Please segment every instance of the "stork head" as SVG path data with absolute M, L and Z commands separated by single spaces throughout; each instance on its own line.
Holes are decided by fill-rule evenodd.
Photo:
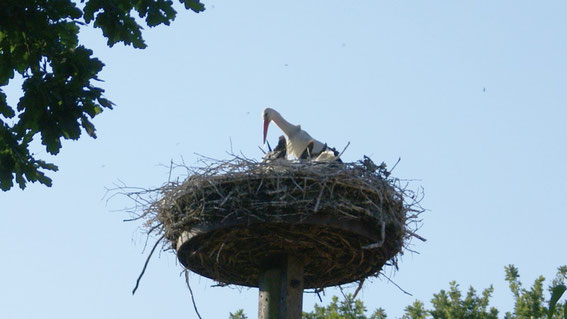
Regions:
M 263 143 L 267 142 L 266 141 L 267 133 L 269 124 L 272 120 L 273 118 L 273 114 L 277 113 L 276 111 L 270 108 L 266 108 L 262 113 L 263 123 Z

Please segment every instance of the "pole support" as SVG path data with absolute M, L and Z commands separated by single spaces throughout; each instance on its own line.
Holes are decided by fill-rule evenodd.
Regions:
M 275 266 L 269 267 L 260 274 L 259 287 L 258 319 L 301 319 L 302 311 L 303 283 L 303 260 L 294 256 L 287 256 L 279 266 Z

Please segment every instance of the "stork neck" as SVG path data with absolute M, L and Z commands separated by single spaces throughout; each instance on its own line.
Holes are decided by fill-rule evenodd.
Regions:
M 298 130 L 299 126 L 294 125 L 285 120 L 278 112 L 274 112 L 273 114 L 273 118 L 272 119 L 288 137 Z

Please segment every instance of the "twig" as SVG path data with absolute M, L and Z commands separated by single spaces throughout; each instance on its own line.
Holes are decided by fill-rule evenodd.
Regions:
M 143 268 L 138 278 L 137 279 L 136 284 L 132 292 L 132 295 L 134 295 L 139 286 L 140 281 L 143 276 L 145 272 L 149 262 L 156 248 L 161 241 L 162 240 L 164 239 L 165 235 L 164 233 L 158 240 L 157 240 L 152 249 L 146 260 Z
M 324 295 L 324 289 L 322 288 L 314 288 L 313 291 L 303 291 L 306 293 L 311 293 L 316 294 L 318 298 L 321 301 L 319 302 L 323 302 L 322 299 L 320 292 L 323 292 Z
M 146 239 L 144 244 L 144 248 L 142 249 L 142 253 L 144 253 L 147 247 L 148 241 L 149 243 L 150 236 L 152 233 L 154 231 L 159 228 L 163 226 L 162 224 L 157 224 L 146 231 Z
M 325 190 L 325 186 L 324 181 L 321 186 L 321 190 L 318 196 L 315 207 L 314 208 L 314 212 L 317 212 L 319 207 L 320 202 L 324 191 Z
M 219 162 L 220 160 L 207 156 L 201 154 L 196 152 L 194 152 L 194 154 L 204 159 L 206 159 L 213 162 Z
M 339 159 L 346 150 L 350 144 L 350 142 L 349 140 L 346 146 L 345 146 L 343 150 L 343 151 L 338 155 Z
M 340 286 L 338 286 L 345 300 L 345 301 L 350 313 L 353 314 L 354 312 L 351 306 L 351 301 L 344 293 L 342 286 L 338 285 Z M 351 297 L 353 301 L 355 299 Z
M 406 233 L 407 232 L 412 236 L 424 242 L 428 240 L 427 239 L 411 231 L 406 229 Z
M 219 261 L 219 257 L 222 250 L 225 244 L 224 242 L 223 242 L 220 247 L 217 253 L 216 260 L 218 264 Z
M 168 179 L 168 183 L 172 182 L 171 181 L 171 176 L 173 168 L 173 159 L 170 160 L 170 165 Z
M 186 268 L 185 272 L 185 276 L 186 284 L 190 292 L 191 297 L 193 306 L 196 313 L 199 318 L 202 319 L 202 318 L 199 313 L 197 308 L 193 293 L 189 283 L 189 272 Z
M 398 161 L 397 161 L 389 172 L 391 173 L 396 167 L 401 160 L 401 157 L 399 157 Z
M 389 282 L 393 284 L 404 293 L 410 296 L 414 296 L 412 294 L 408 292 L 403 289 L 393 281 L 389 278 L 385 276 L 384 276 Z
M 364 278 L 359 281 L 359 284 L 353 295 L 353 299 L 355 299 L 359 292 L 362 288 L 365 281 L 365 278 Z

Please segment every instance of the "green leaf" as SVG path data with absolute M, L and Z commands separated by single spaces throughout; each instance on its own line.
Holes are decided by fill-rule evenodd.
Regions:
M 13 173 L 15 165 L 15 161 L 12 153 L 10 149 L 0 150 L 0 189 L 6 191 L 10 189 L 13 185 Z M 7 147 L 7 145 L 4 145 L 6 141 L 4 141 L 2 136 L 0 136 L 0 142 L 3 147 Z
M 82 117 L 81 120 L 82 127 L 86 130 L 87 134 L 93 138 L 95 138 L 97 137 L 95 131 L 96 131 L 94 126 L 86 117 Z
M 38 172 L 38 173 L 36 176 L 37 181 L 38 181 L 42 184 L 46 185 L 47 187 L 51 187 L 52 185 L 52 179 L 48 177 L 43 173 L 42 172 Z
M 107 99 L 103 98 L 97 98 L 98 102 L 104 107 L 111 109 L 113 108 L 114 103 Z M 102 111 L 102 109 L 97 107 L 97 108 L 94 109 L 96 110 L 95 115 L 101 113 Z
M 18 184 L 18 185 L 22 190 L 25 189 L 26 180 L 24 179 L 23 175 L 19 174 L 16 174 L 16 181 Z
M 54 164 L 45 162 L 46 161 L 39 160 L 37 161 L 36 162 L 37 166 L 44 169 L 52 171 L 58 171 L 58 167 Z
M 0 86 L 7 85 L 9 82 L 14 76 L 14 69 L 12 66 L 11 62 L 0 54 Z
M 13 109 L 8 105 L 6 100 L 6 96 L 2 91 L 0 88 L 0 115 L 1 115 L 7 118 L 11 118 L 15 116 L 15 113 Z
M 558 285 L 551 288 L 551 296 L 549 301 L 548 318 L 551 319 L 553 316 L 555 312 L 556 306 L 558 301 L 566 290 L 567 290 L 567 287 L 564 285 Z
M 205 10 L 205 8 L 204 4 L 199 1 L 201 0 L 180 0 L 181 3 L 183 3 L 186 9 L 189 9 L 197 13 L 201 12 Z

